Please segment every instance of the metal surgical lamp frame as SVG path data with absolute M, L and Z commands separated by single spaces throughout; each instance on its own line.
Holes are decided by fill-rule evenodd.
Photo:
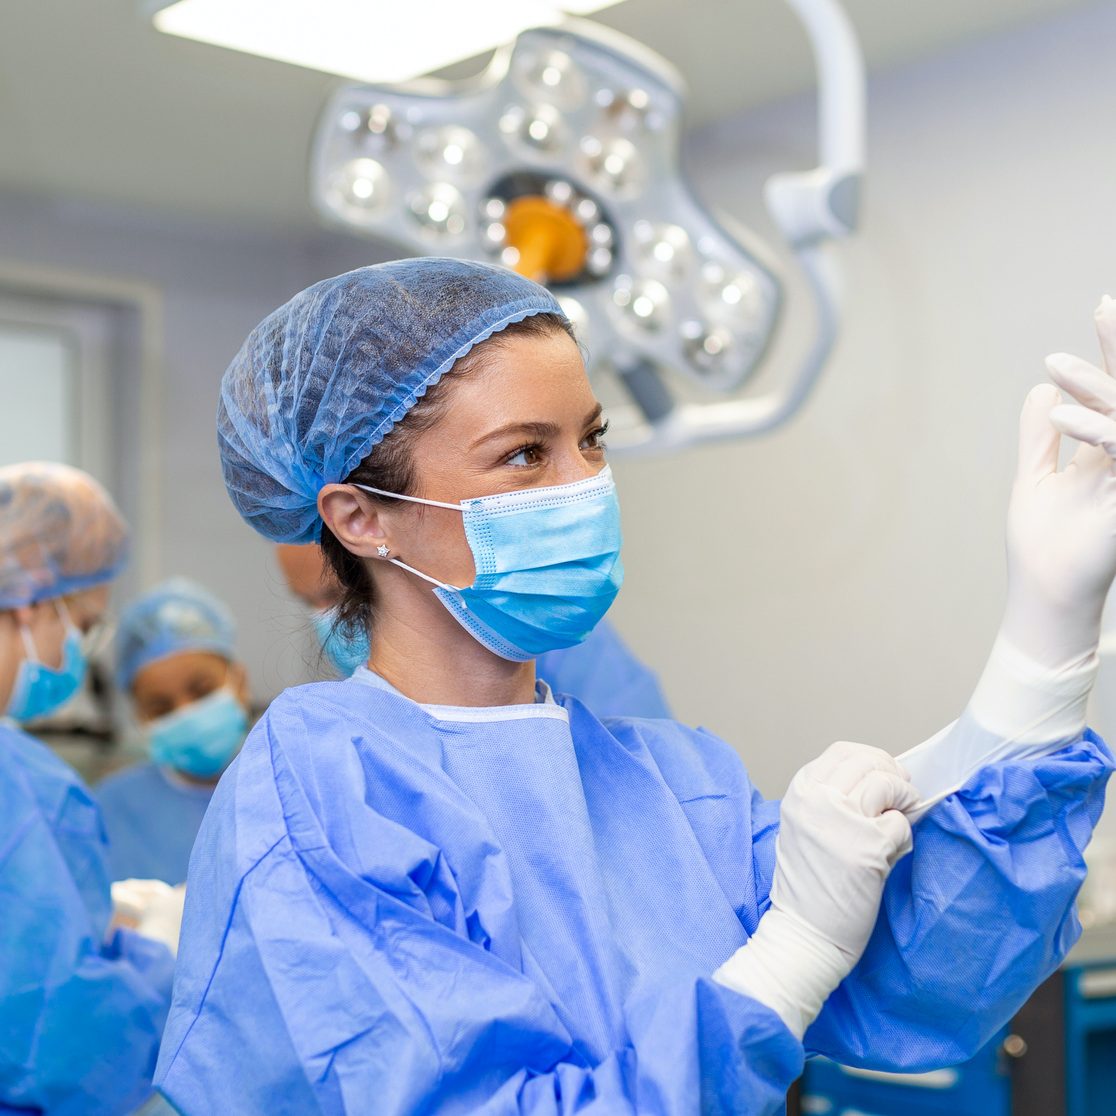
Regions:
M 762 434 L 776 429 L 795 415 L 810 394 L 836 342 L 839 333 L 841 276 L 826 243 L 856 231 L 865 161 L 866 87 L 863 57 L 850 20 L 837 0 L 786 0 L 808 32 L 818 72 L 819 165 L 812 171 L 776 174 L 766 182 L 765 198 L 769 213 L 786 240 L 809 285 L 815 308 L 815 337 L 800 366 L 784 386 L 768 394 L 709 403 L 675 405 L 634 437 L 610 437 L 610 449 L 621 453 L 656 452 Z
M 609 447 L 619 453 L 653 453 L 766 433 L 787 422 L 804 404 L 834 346 L 839 325 L 839 275 L 826 243 L 854 231 L 866 145 L 864 59 L 840 0 L 787 0 L 809 35 L 819 76 L 819 166 L 807 172 L 775 174 L 765 186 L 767 208 L 804 276 L 814 304 L 815 334 L 806 356 L 781 386 L 766 393 L 738 393 L 762 360 L 777 328 L 783 288 L 775 268 L 745 232 L 735 233 L 712 216 L 687 187 L 677 162 L 684 84 L 670 65 L 643 45 L 597 24 L 580 21 L 524 32 L 475 78 L 454 83 L 430 78 L 393 86 L 350 86 L 338 91 L 324 110 L 311 159 L 311 196 L 324 219 L 364 234 L 397 241 L 414 252 L 498 260 L 550 285 L 598 358 L 612 369 L 635 405 L 630 424 L 614 424 Z M 523 67 L 566 51 L 580 54 L 579 65 L 603 84 L 595 105 L 582 88 L 564 117 L 523 104 Z M 677 398 L 665 374 L 669 370 L 724 398 L 689 402 Z M 620 131 L 612 142 L 597 128 L 610 112 L 615 119 L 644 121 L 636 146 Z M 719 278 L 692 275 L 690 265 L 671 271 L 674 249 L 698 254 Z M 543 72 L 561 106 L 562 72 Z M 643 160 L 655 168 L 633 183 L 623 177 Z M 565 156 L 571 134 L 582 136 L 580 151 Z M 724 297 L 706 302 L 710 281 Z M 622 153 L 610 170 L 610 142 Z M 564 251 L 575 241 L 585 246 L 580 255 Z

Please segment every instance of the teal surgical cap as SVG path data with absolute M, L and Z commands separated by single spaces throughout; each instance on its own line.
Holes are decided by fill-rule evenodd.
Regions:
M 232 615 L 223 603 L 198 584 L 183 578 L 176 578 L 162 583 L 133 602 L 122 615 L 116 639 L 117 681 L 122 690 L 129 690 L 137 673 L 148 664 L 178 653 L 211 652 L 230 660 L 235 659 L 235 625 Z
M 564 316 L 555 298 L 542 287 L 504 268 L 459 260 L 425 257 L 369 266 L 314 284 L 273 313 L 254 329 L 223 376 L 218 411 L 218 440 L 225 483 L 234 505 L 249 524 L 272 542 L 313 543 L 321 537 L 316 498 L 323 485 L 343 481 L 455 362 L 482 341 L 512 323 L 540 313 Z
M 108 493 L 91 476 L 76 468 L 54 463 L 33 462 L 0 467 L 0 609 L 9 609 L 72 593 L 111 581 L 125 565 L 128 555 L 128 528 Z

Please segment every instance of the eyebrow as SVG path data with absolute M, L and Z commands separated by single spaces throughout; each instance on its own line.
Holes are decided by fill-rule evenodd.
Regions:
M 510 424 L 482 436 L 471 445 L 470 449 L 474 449 L 488 442 L 515 434 L 531 437 L 541 440 L 555 437 L 561 432 L 557 424 L 546 422 L 526 422 Z M 588 426 L 597 421 L 603 413 L 603 405 L 599 403 L 583 422 L 583 426 Z

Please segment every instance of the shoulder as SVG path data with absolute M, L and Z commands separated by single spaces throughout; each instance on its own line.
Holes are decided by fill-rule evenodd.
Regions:
M 54 785 L 61 787 L 81 787 L 84 791 L 84 785 L 78 773 L 33 736 L 12 725 L 0 724 L 0 769 L 12 773 L 21 772 L 37 786 Z
M 643 750 L 647 752 L 663 778 L 681 799 L 733 793 L 751 796 L 753 788 L 742 758 L 731 745 L 707 730 L 688 726 L 669 718 L 608 717 L 601 721 L 602 725 L 629 750 Z M 583 715 L 593 716 L 584 706 L 575 702 Z

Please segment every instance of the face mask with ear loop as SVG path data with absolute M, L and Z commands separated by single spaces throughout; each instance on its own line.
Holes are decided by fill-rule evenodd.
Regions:
M 461 512 L 476 571 L 474 584 L 465 588 L 449 585 L 393 557 L 392 563 L 432 584 L 441 604 L 477 641 L 498 656 L 513 661 L 528 661 L 546 652 L 574 646 L 585 639 L 610 608 L 623 581 L 619 503 L 610 468 L 606 465 L 598 475 L 566 485 L 519 490 L 450 503 L 392 493 L 362 485 L 353 486 L 374 494 Z
M 60 668 L 50 668 L 41 661 L 29 628 L 25 624 L 20 624 L 20 634 L 26 655 L 19 666 L 6 712 L 7 716 L 18 722 L 23 722 L 44 716 L 65 704 L 79 689 L 84 679 L 87 663 L 82 644 L 82 635 L 73 623 L 64 602 L 60 598 L 53 602 L 65 628 Z

